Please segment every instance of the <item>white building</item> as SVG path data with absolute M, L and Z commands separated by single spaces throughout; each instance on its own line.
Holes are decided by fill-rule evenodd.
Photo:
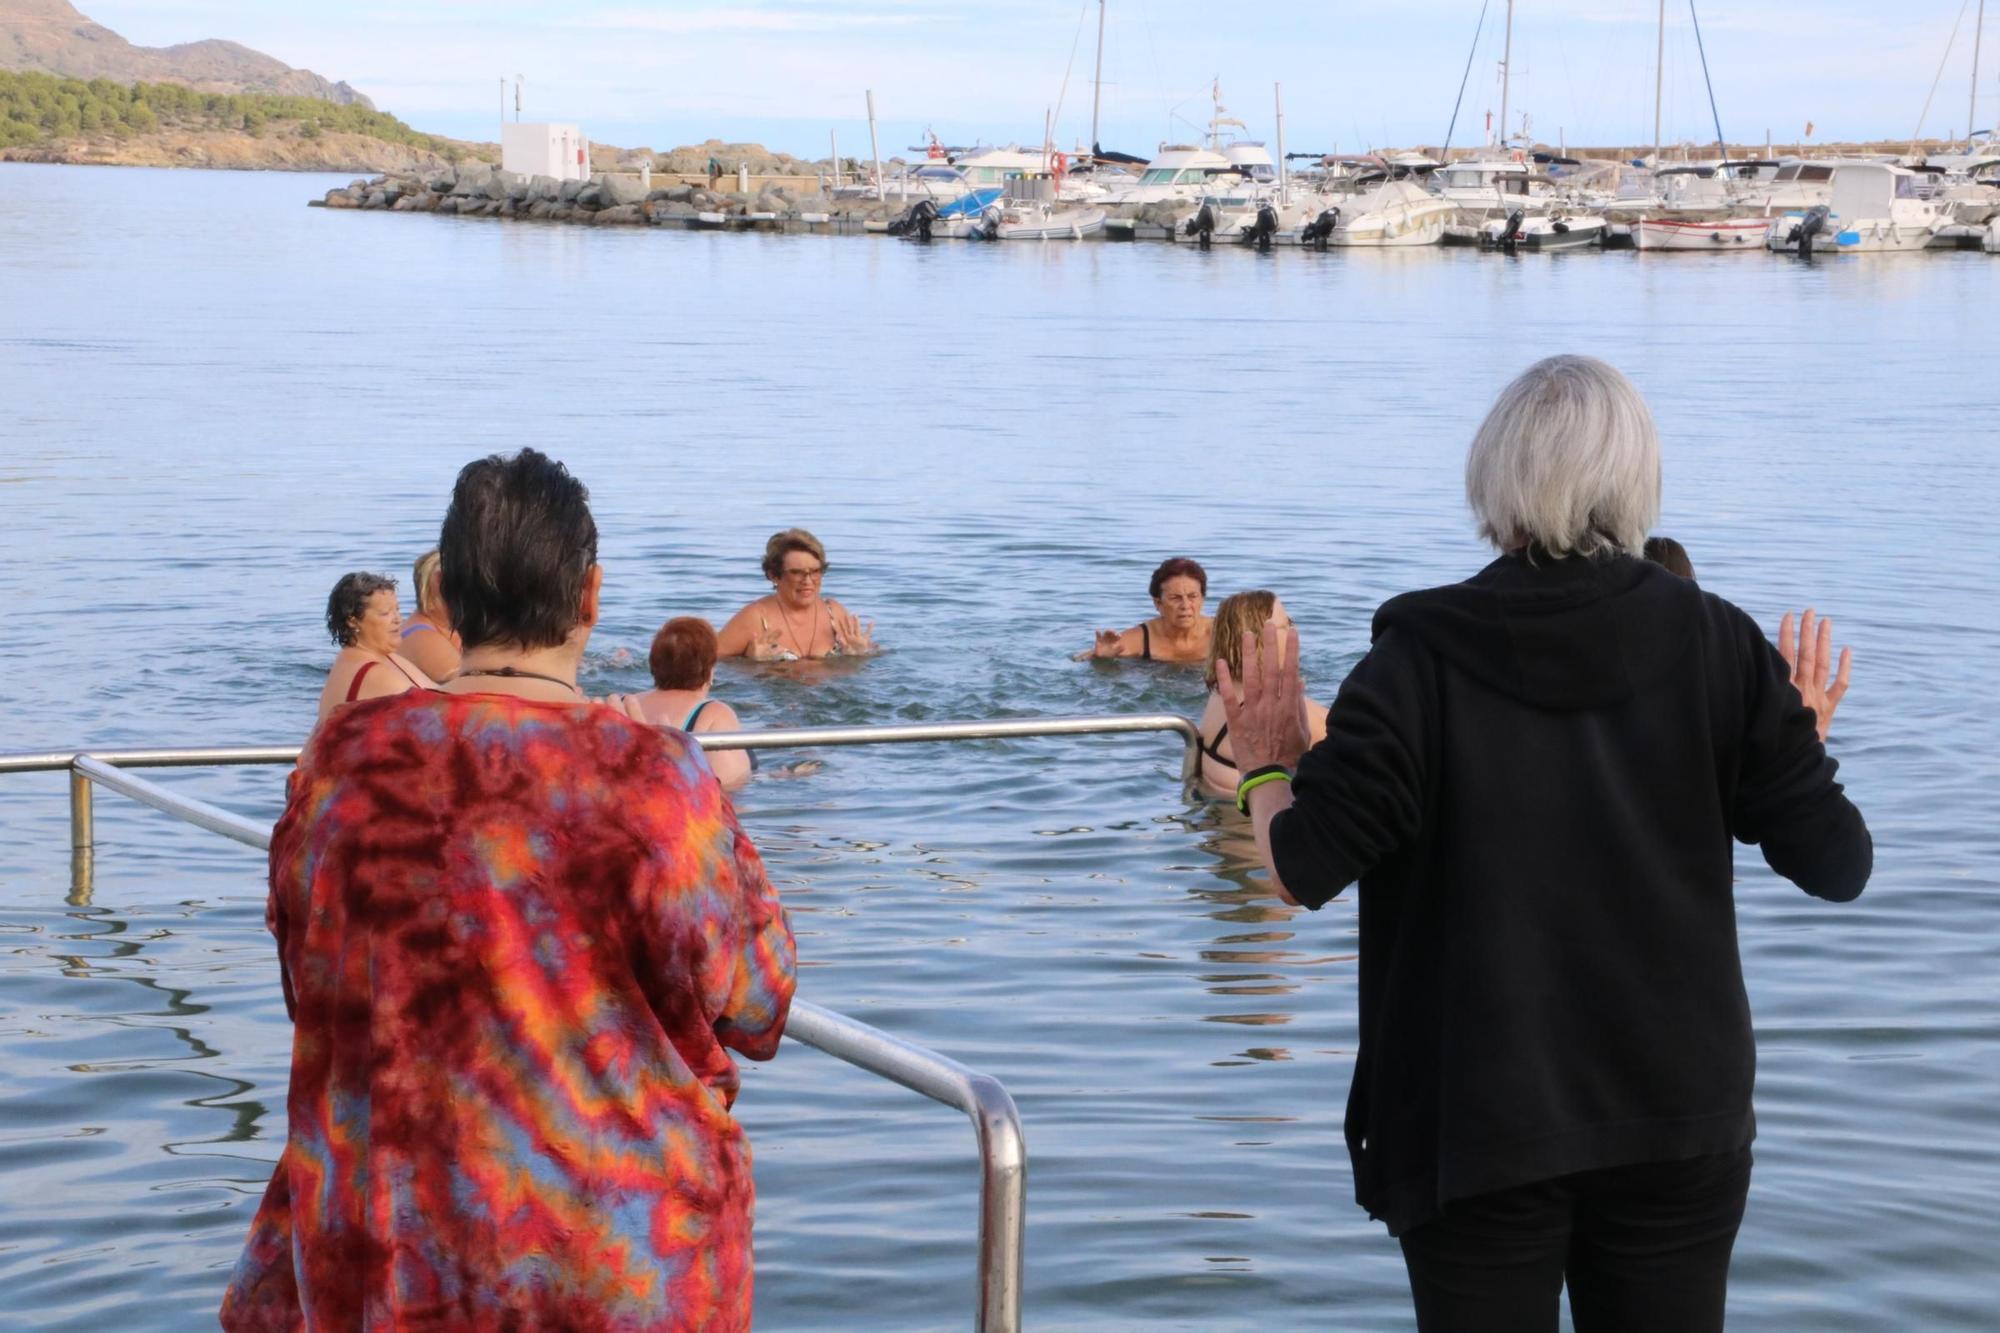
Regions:
M 590 177 L 590 144 L 575 124 L 509 122 L 502 125 L 502 169 L 523 176 L 546 176 L 561 180 L 584 180 Z

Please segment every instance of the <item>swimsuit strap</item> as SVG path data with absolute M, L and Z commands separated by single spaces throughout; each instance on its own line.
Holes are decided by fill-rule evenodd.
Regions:
M 1202 744 L 1200 749 L 1219 763 L 1234 767 L 1233 760 L 1227 758 L 1220 753 L 1220 747 L 1229 730 L 1228 723 L 1225 721 L 1212 739 Z
M 354 702 L 358 697 L 358 692 L 363 680 L 368 673 L 377 663 L 373 658 L 362 664 L 351 679 L 345 698 L 345 702 Z
M 436 632 L 436 628 L 427 622 L 419 621 L 414 621 L 402 629 L 400 638 L 406 639 L 414 633 L 421 631 L 427 631 Z
M 399 673 L 403 675 L 413 688 L 424 688 L 415 676 L 399 662 L 393 654 L 388 659 L 391 665 L 395 667 Z
M 714 699 L 703 699 L 690 710 L 684 719 L 679 729 L 688 733 L 693 733 L 700 715 Z
M 1150 628 L 1149 623 L 1143 623 L 1140 627 L 1142 635 L 1142 648 L 1141 659 L 1146 660 L 1152 660 L 1152 654 L 1150 642 Z

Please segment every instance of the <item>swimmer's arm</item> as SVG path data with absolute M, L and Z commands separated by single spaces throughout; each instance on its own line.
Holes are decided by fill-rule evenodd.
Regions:
M 1143 644 L 1142 627 L 1135 626 L 1124 631 L 1108 630 L 1096 631 L 1094 646 L 1074 655 L 1073 660 L 1105 659 L 1135 657 L 1141 655 Z
M 758 616 L 758 604 L 753 602 L 734 615 L 718 634 L 718 658 L 730 658 L 752 656 L 756 636 Z
M 744 785 L 752 774 L 752 764 L 749 752 L 741 750 L 706 750 L 705 755 L 718 780 L 725 789 L 733 790 Z M 696 722 L 696 733 L 738 731 L 742 729 L 740 718 L 728 704 L 716 700 L 703 710 Z

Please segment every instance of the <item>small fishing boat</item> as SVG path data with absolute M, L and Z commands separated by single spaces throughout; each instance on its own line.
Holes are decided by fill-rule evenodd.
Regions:
M 1607 221 L 1599 215 L 1559 208 L 1547 212 L 1531 214 L 1519 208 L 1505 218 L 1488 221 L 1479 230 L 1479 243 L 1482 248 L 1512 253 L 1519 251 L 1548 252 L 1578 249 L 1601 245 L 1608 229 Z
M 1104 228 L 1108 214 L 1103 207 L 1036 200 L 1032 201 L 1012 201 L 988 210 L 986 221 L 992 240 L 1081 240 L 1099 234 Z
M 1647 217 L 1633 223 L 1631 233 L 1635 248 L 1644 251 L 1691 251 L 1724 252 L 1741 250 L 1753 252 L 1762 250 L 1771 228 L 1771 219 L 1764 217 L 1685 219 L 1666 217 Z

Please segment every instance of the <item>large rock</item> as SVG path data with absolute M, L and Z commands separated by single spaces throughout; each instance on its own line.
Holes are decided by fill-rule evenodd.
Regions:
M 557 202 L 566 204 L 575 202 L 585 183 L 574 179 L 560 181 L 557 197 Z
M 492 173 L 486 193 L 489 197 L 499 200 L 519 198 L 525 193 L 527 179 L 518 173 L 497 170 Z
M 538 199 L 528 208 L 528 215 L 532 218 L 539 220 L 548 220 L 558 206 L 553 201 L 546 199 Z
M 357 197 L 357 193 L 351 189 L 337 188 L 329 191 L 325 197 L 325 207 L 332 209 L 353 209 L 362 206 L 362 199 Z
M 637 203 L 617 205 L 599 210 L 594 216 L 595 221 L 605 225 L 640 225 L 648 220 L 643 207 Z
M 597 177 L 595 181 L 605 206 L 616 207 L 639 204 L 645 201 L 649 192 L 642 181 L 637 177 L 613 174 Z
M 492 168 L 482 163 L 469 163 L 459 167 L 451 193 L 461 197 L 471 196 L 484 197 L 487 193 L 494 173 Z
M 602 188 L 593 182 L 584 185 L 576 194 L 574 202 L 581 207 L 590 208 L 602 207 L 606 202 Z

